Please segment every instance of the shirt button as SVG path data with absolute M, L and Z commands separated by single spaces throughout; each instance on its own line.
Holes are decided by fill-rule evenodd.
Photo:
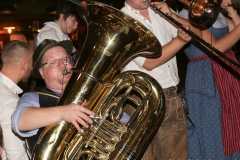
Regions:
M 169 64 L 168 67 L 170 67 Z

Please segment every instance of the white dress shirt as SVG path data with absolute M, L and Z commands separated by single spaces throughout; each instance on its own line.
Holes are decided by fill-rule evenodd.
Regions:
M 174 38 L 177 36 L 177 28 L 175 27 L 163 18 L 158 14 L 154 12 L 151 8 L 148 8 L 149 15 L 151 20 L 151 22 L 141 15 L 140 15 L 139 11 L 132 9 L 125 1 L 125 5 L 121 10 L 125 13 L 129 15 L 140 22 L 152 32 L 157 38 L 161 44 L 163 46 L 168 43 Z M 176 58 L 174 55 L 174 57 L 165 63 L 160 66 L 157 67 L 150 71 L 147 70 L 142 67 L 144 63 L 146 58 L 142 57 L 137 57 L 123 68 L 122 72 L 125 71 L 132 70 L 136 70 L 144 72 L 150 75 L 156 79 L 159 82 L 163 89 L 168 88 L 172 86 L 176 86 L 179 82 L 178 70 L 177 67 Z
M 22 93 L 22 89 L 16 85 L 16 84 L 3 74 L 0 71 L 0 86 L 1 90 L 0 95 L 0 124 L 2 128 L 3 132 L 3 144 L 4 142 L 3 148 L 2 159 L 5 160 L 28 160 L 28 157 L 25 150 L 24 145 L 24 141 L 22 140 L 13 133 L 11 126 L 11 116 L 14 111 L 16 108 L 19 98 L 17 94 Z

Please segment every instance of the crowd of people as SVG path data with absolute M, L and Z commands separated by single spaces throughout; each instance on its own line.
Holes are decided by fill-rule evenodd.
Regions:
M 221 160 L 240 159 L 240 124 L 238 118 L 240 112 L 238 108 L 240 91 L 240 71 L 222 58 L 208 54 L 210 51 L 193 41 L 191 36 L 182 29 L 177 27 L 171 22 L 160 16 L 150 6 L 151 4 L 168 16 L 181 23 L 183 27 L 191 31 L 226 55 L 238 64 L 236 56 L 231 47 L 235 45 L 240 37 L 240 17 L 235 9 L 230 5 L 232 0 L 222 0 L 221 6 L 228 14 L 228 18 L 219 12 L 217 20 L 205 29 L 199 28 L 188 21 L 188 9 L 183 9 L 178 13 L 174 11 L 164 2 L 151 2 L 151 0 L 126 0 L 121 11 L 137 20 L 153 33 L 162 45 L 161 56 L 157 58 L 138 57 L 129 62 L 120 72 L 135 70 L 147 73 L 157 80 L 163 89 L 164 101 L 166 110 L 163 122 L 142 158 L 144 160 L 179 159 L 183 160 L 190 159 L 217 159 Z M 72 124 L 81 133 L 81 127 L 88 128 L 93 122 L 94 112 L 86 108 L 86 100 L 81 104 L 69 104 L 62 106 L 57 106 L 58 99 L 66 86 L 71 75 L 63 72 L 72 68 L 78 53 L 68 35 L 78 28 L 79 16 L 76 5 L 70 1 L 65 1 L 57 10 L 56 17 L 53 22 L 47 22 L 38 35 L 34 51 L 27 43 L 15 40 L 4 45 L 1 55 L 2 65 L 0 73 L 0 154 L 3 160 L 27 160 L 39 137 L 45 127 L 63 120 Z M 178 93 L 179 78 L 176 55 L 182 48 L 189 60 L 185 85 L 184 100 Z M 31 92 L 24 93 L 19 99 L 18 94 L 22 93 L 22 89 L 17 85 L 20 81 L 26 82 L 31 75 L 38 79 L 42 79 L 45 85 L 40 89 L 41 93 Z

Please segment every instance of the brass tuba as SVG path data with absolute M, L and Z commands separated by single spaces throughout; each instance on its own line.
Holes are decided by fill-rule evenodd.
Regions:
M 94 123 L 87 129 L 83 129 L 80 134 L 71 124 L 64 121 L 51 125 L 45 128 L 35 147 L 33 154 L 32 159 L 37 160 L 60 160 L 81 159 L 115 160 L 131 159 L 133 160 L 140 159 L 144 153 L 163 120 L 165 111 L 163 98 L 162 89 L 158 82 L 150 76 L 142 72 L 134 71 L 130 71 L 119 74 L 120 69 L 128 62 L 137 56 L 156 57 L 161 56 L 161 46 L 159 42 L 153 34 L 141 24 L 137 21 L 118 10 L 110 6 L 97 2 L 80 7 L 80 3 L 76 3 L 79 13 L 83 18 L 87 25 L 87 37 L 84 46 L 72 71 L 72 75 L 64 91 L 59 100 L 58 105 L 63 105 L 72 103 L 81 104 L 86 99 L 88 103 L 86 107 L 95 112 Z M 122 123 L 120 120 L 123 114 L 126 104 L 130 104 L 135 110 L 127 123 Z

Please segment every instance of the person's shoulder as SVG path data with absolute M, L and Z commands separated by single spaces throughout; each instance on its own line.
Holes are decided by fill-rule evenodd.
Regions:
M 42 30 L 38 33 L 37 38 L 37 45 L 39 45 L 43 40 L 48 39 L 52 39 L 58 41 L 59 41 L 58 34 L 57 36 L 57 32 L 54 28 L 50 28 L 48 29 Z
M 34 92 L 27 92 L 23 94 L 20 99 L 21 101 L 25 100 L 38 99 L 39 98 L 39 94 L 38 94 Z
M 0 87 L 2 91 L 1 93 L 0 91 L 0 94 L 4 94 L 3 90 L 9 90 L 9 88 L 5 85 L 3 81 L 0 81 Z
M 18 107 L 23 106 L 23 107 L 36 106 L 38 107 L 39 105 L 39 95 L 37 93 L 31 92 L 27 92 L 23 94 L 19 100 L 17 104 Z
M 52 39 L 57 41 L 61 41 L 62 33 L 58 26 L 55 22 L 47 22 L 46 24 L 41 30 L 38 34 L 37 37 L 37 45 L 39 45 L 43 40 L 48 39 Z
M 13 108 L 12 106 L 9 110 L 12 109 L 13 111 L 13 115 L 17 115 L 23 111 L 27 108 L 34 107 L 39 107 L 39 102 L 38 98 L 39 99 L 37 95 L 29 93 L 25 93 L 19 100 L 20 101 L 16 101 L 16 103 Z
M 46 37 L 53 36 L 54 34 L 54 37 L 57 33 L 56 29 L 51 27 L 47 27 L 42 29 L 41 30 L 38 34 L 38 37 Z
M 23 94 L 22 97 L 32 96 L 36 96 L 40 95 L 36 92 L 27 92 Z
M 58 27 L 56 23 L 54 22 L 46 22 L 44 27 L 42 28 L 41 29 L 39 33 L 38 32 L 38 36 L 50 36 L 52 34 L 56 35 L 55 34 L 57 33 L 57 29 Z
M 42 30 L 51 29 L 52 28 L 53 29 L 57 27 L 58 27 L 56 23 L 54 22 L 45 22 L 43 27 L 41 28 L 41 32 Z
M 12 99 L 18 99 L 18 98 L 17 94 L 13 93 L 13 91 L 7 86 L 2 82 L 0 80 L 0 86 L 1 90 L 0 95 L 0 101 L 3 101 L 5 103 L 11 100 L 12 102 Z
M 18 102 L 19 98 L 17 94 L 16 94 L 6 86 L 5 85 L 1 85 L 1 82 L 0 85 L 1 90 L 0 95 L 0 112 L 4 114 L 9 112 L 9 113 L 16 109 L 16 106 Z
M 178 14 L 179 16 L 184 18 L 188 18 L 188 10 L 184 9 L 182 9 Z
M 128 8 L 124 7 L 126 6 L 123 7 L 119 10 L 123 11 Z

